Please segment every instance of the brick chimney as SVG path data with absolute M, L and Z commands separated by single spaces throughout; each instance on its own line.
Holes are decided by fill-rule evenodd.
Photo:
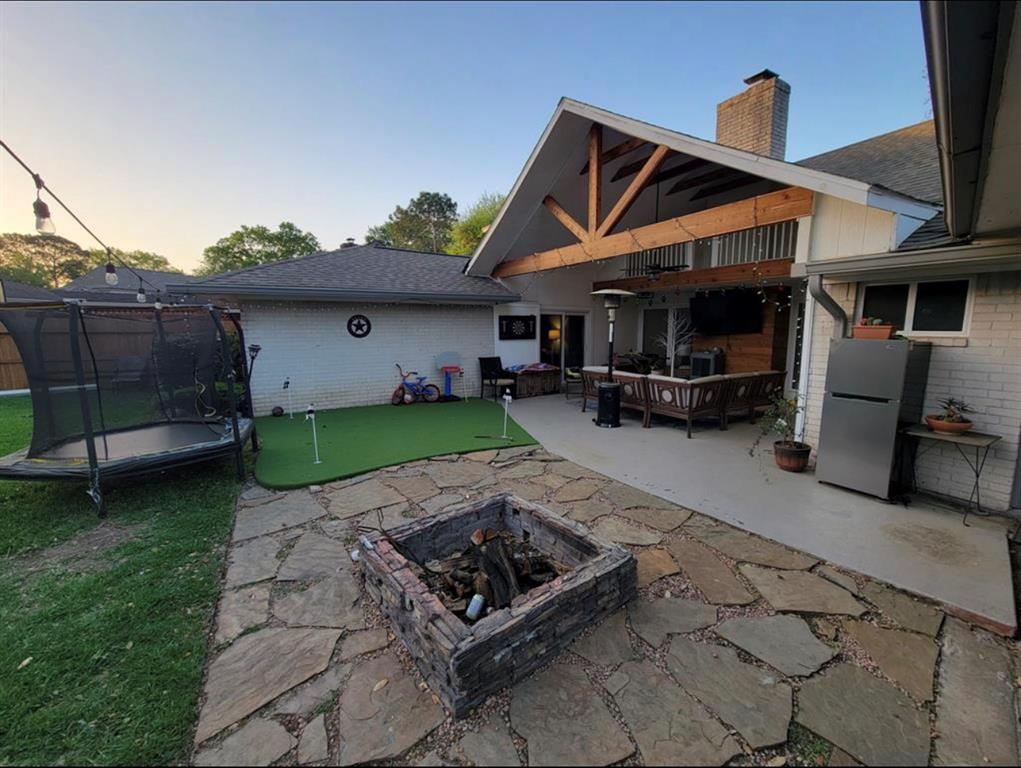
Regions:
M 741 93 L 717 104 L 716 142 L 722 144 L 772 158 L 781 160 L 785 157 L 790 86 L 771 70 L 766 69 L 744 80 L 749 87 Z

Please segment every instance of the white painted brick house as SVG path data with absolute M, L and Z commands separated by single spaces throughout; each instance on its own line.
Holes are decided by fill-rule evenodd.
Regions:
M 312 402 L 322 409 L 387 403 L 400 380 L 395 363 L 428 377 L 429 382 L 443 387 L 442 375 L 437 368 L 437 357 L 453 351 L 460 356 L 465 379 L 455 378 L 453 394 L 460 395 L 462 387 L 473 397 L 480 393 L 479 357 L 494 355 L 493 306 L 519 298 L 495 279 L 463 275 L 466 258 L 368 245 L 347 247 L 285 262 L 257 266 L 201 280 L 202 292 L 241 309 L 247 343 L 262 347 L 252 370 L 253 403 L 257 415 L 269 413 L 274 406 L 289 407 L 283 383 L 289 379 L 293 404 L 297 410 Z M 369 323 L 350 332 L 348 324 L 353 316 L 363 316 Z

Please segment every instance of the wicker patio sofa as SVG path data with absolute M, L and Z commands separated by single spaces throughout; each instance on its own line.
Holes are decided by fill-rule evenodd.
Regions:
M 657 414 L 686 420 L 687 436 L 691 438 L 693 421 L 697 418 L 718 418 L 721 430 L 727 428 L 729 415 L 735 413 L 747 413 L 750 420 L 754 420 L 756 408 L 768 405 L 774 392 L 783 387 L 785 373 L 776 371 L 718 375 L 689 379 L 657 375 L 643 375 L 615 370 L 613 378 L 621 384 L 621 407 L 643 412 L 643 427 L 651 427 L 651 415 Z M 589 399 L 597 401 L 599 381 L 607 381 L 607 367 L 590 366 L 582 369 L 583 393 L 583 412 L 587 407 Z

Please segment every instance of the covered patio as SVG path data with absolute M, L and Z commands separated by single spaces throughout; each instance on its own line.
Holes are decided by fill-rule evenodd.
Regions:
M 679 505 L 800 550 L 853 571 L 943 603 L 949 611 L 1009 637 L 1016 631 L 1016 618 L 1007 535 L 1013 527 L 1006 518 L 971 518 L 966 527 L 959 512 L 917 498 L 909 507 L 818 483 L 812 474 L 790 474 L 775 467 L 768 440 L 750 457 L 759 428 L 744 422 L 732 423 L 728 431 L 719 431 L 713 423 L 700 426 L 704 439 L 685 440 L 682 423 L 667 419 L 643 430 L 640 418 L 625 415 L 620 430 L 600 430 L 592 424 L 592 413 L 580 413 L 580 401 L 551 396 L 515 402 L 514 413 L 520 425 L 551 451 L 585 467 Z

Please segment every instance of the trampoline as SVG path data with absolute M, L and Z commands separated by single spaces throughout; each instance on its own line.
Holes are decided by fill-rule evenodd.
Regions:
M 33 408 L 33 435 L 29 447 L 0 459 L 0 477 L 27 479 L 84 479 L 101 515 L 105 513 L 102 481 L 234 454 L 240 478 L 244 476 L 243 443 L 250 437 L 255 442 L 244 338 L 237 314 L 212 306 L 89 305 L 75 300 L 61 303 L 0 305 L 0 320 L 17 346 L 28 379 Z

